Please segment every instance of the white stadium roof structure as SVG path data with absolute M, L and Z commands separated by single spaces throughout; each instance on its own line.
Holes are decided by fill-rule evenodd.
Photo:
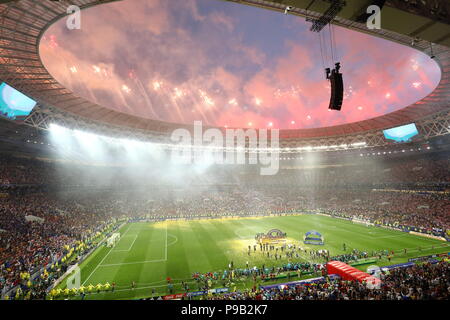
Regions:
M 306 147 L 329 146 L 353 146 L 360 148 L 363 141 L 365 147 L 381 146 L 387 144 L 381 130 L 404 124 L 415 122 L 424 140 L 450 133 L 450 5 L 448 1 L 443 0 L 440 8 L 416 7 L 409 7 L 408 1 L 398 0 L 346 0 L 343 8 L 333 20 L 333 24 L 396 42 L 419 50 L 430 56 L 433 55 L 441 70 L 441 80 L 436 89 L 425 98 L 400 110 L 371 119 L 337 126 L 309 129 L 280 130 L 280 144 L 281 152 L 291 153 Z M 191 125 L 171 123 L 141 118 L 109 109 L 78 96 L 56 81 L 44 66 L 39 54 L 39 45 L 41 37 L 52 24 L 67 15 L 67 5 L 74 4 L 83 9 L 120 0 L 73 0 L 69 1 L 35 0 L 17 0 L 15 1 L 1 1 L 0 8 L 0 81 L 4 81 L 37 101 L 38 105 L 30 116 L 25 120 L 25 124 L 41 129 L 48 129 L 51 123 L 57 123 L 63 126 L 131 139 L 137 139 L 165 143 L 170 142 L 170 133 L 177 128 L 193 129 Z M 292 6 L 289 13 L 317 21 L 329 7 L 331 2 L 340 0 L 275 0 L 271 1 L 253 0 L 228 0 L 234 2 L 284 12 L 287 6 Z M 367 7 L 373 3 L 383 4 L 383 30 L 370 30 L 361 21 Z

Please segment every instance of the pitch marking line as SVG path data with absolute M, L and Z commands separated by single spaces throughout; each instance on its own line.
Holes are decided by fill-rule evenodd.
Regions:
M 168 239 L 168 225 L 166 222 L 166 227 L 165 246 L 165 258 L 163 259 L 150 260 L 134 262 L 130 262 L 111 264 L 102 264 L 103 260 L 102 261 L 97 267 L 102 267 L 119 266 L 123 265 L 140 264 L 151 263 L 162 262 L 166 262 L 167 260 Z M 120 251 L 118 250 L 117 250 L 115 251 Z
M 109 252 L 105 255 L 101 262 L 97 265 L 88 277 L 82 284 L 83 285 L 85 284 L 96 271 L 107 257 L 108 257 L 111 252 L 113 251 L 112 248 L 111 248 Z
M 135 237 L 132 243 L 128 249 L 118 250 L 112 250 L 115 252 L 129 252 L 133 246 L 136 241 L 136 240 L 138 236 L 139 235 L 135 235 Z
M 166 230 L 165 245 L 165 261 L 167 261 L 167 252 L 168 244 L 167 246 L 168 240 L 168 224 L 166 221 Z
M 406 236 L 411 234 L 408 233 L 396 234 L 385 236 L 378 237 L 375 235 L 380 234 L 384 234 L 382 233 L 367 233 L 370 235 L 367 235 L 363 233 L 357 235 L 360 237 L 364 237 L 372 240 L 377 239 L 390 238 L 401 237 Z M 355 232 L 342 228 L 338 228 L 340 229 L 337 231 L 341 231 L 350 233 L 354 234 Z M 400 232 L 402 231 L 397 231 Z
M 385 236 L 377 237 L 373 237 L 376 239 L 393 238 L 408 236 L 408 235 L 410 235 L 406 233 L 405 234 L 395 235 Z
M 167 285 L 165 284 L 163 285 L 153 286 L 139 287 L 134 289 L 130 288 L 126 289 L 117 289 L 113 291 L 115 292 L 134 291 L 151 289 L 152 288 L 157 288 L 166 287 Z M 103 292 L 99 293 L 95 292 L 90 293 L 87 295 L 100 295 L 108 293 L 114 293 L 111 291 L 107 292 Z M 197 282 L 193 281 L 188 282 L 188 281 L 184 283 L 190 284 L 194 284 Z M 161 294 L 157 292 L 155 292 L 158 294 Z M 177 284 L 179 284 L 178 282 Z
M 450 244 L 443 244 L 439 245 L 435 245 L 426 247 L 421 247 L 419 251 L 418 247 L 409 248 L 405 248 L 408 250 L 408 253 L 417 252 L 425 251 L 429 250 L 444 249 L 450 246 Z M 404 250 L 403 248 L 402 250 Z
M 104 257 L 101 261 L 94 269 L 89 275 L 86 279 L 82 284 L 83 285 L 87 282 L 100 266 L 113 250 L 113 248 L 111 248 L 107 254 Z M 130 230 L 131 226 L 131 223 L 129 227 L 127 230 L 126 230 L 121 238 Z
M 119 266 L 123 265 L 140 264 L 150 263 L 161 262 L 165 262 L 168 260 L 164 259 L 160 259 L 158 260 L 149 260 L 145 261 L 131 262 L 124 263 L 108 264 L 99 265 L 98 267 L 104 267 Z
M 173 237 L 175 240 L 167 244 L 167 246 L 169 246 L 173 245 L 178 242 L 178 237 L 174 236 L 176 235 L 168 234 L 169 237 Z

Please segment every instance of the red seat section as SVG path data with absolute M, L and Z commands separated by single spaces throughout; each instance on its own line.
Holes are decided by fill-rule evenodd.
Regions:
M 347 280 L 354 281 L 365 282 L 371 287 L 376 288 L 380 288 L 381 282 L 379 279 L 372 276 L 355 268 L 344 263 L 339 261 L 331 261 L 327 263 L 327 268 L 328 274 L 335 274 L 339 275 L 342 279 Z

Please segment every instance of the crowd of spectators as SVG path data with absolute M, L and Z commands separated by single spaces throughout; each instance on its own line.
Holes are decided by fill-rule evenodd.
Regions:
M 94 232 L 101 229 L 113 217 L 114 209 L 114 203 L 110 201 L 81 201 L 59 200 L 46 195 L 31 195 L 24 197 L 16 197 L 0 198 L 0 293 L 4 293 L 9 289 L 21 283 L 21 273 L 25 272 L 31 275 L 43 268 L 56 262 L 67 252 L 67 248 L 73 246 L 78 241 L 85 239 Z
M 380 289 L 368 289 L 365 284 L 355 281 L 348 281 L 340 279 L 332 279 L 325 277 L 321 281 L 282 288 L 262 289 L 256 289 L 234 292 L 230 294 L 215 295 L 207 299 L 213 300 L 448 300 L 450 296 L 450 266 L 448 262 L 443 261 L 436 264 L 427 263 L 422 265 L 416 265 L 406 268 L 399 268 L 388 271 L 383 271 L 380 276 L 382 284 Z
M 12 286 L 20 281 L 19 275 L 23 270 L 31 273 L 61 257 L 64 246 L 69 245 L 84 237 L 92 230 L 113 217 L 143 218 L 155 220 L 181 218 L 238 216 L 299 213 L 313 211 L 325 213 L 339 217 L 368 219 L 375 223 L 396 226 L 410 226 L 428 232 L 450 228 L 449 214 L 450 202 L 448 198 L 433 194 L 421 195 L 406 193 L 384 192 L 343 192 L 333 197 L 328 192 L 312 198 L 300 192 L 276 190 L 270 196 L 264 191 L 237 191 L 200 193 L 195 196 L 186 196 L 182 199 L 163 199 L 145 200 L 144 195 L 129 197 L 117 195 L 82 197 L 67 199 L 53 198 L 48 194 L 9 197 L 0 199 L 0 227 L 1 231 L 0 244 L 0 288 Z
M 150 188 L 124 190 L 123 180 L 115 179 L 113 185 L 121 185 L 121 189 L 104 191 L 95 184 L 96 179 L 90 180 L 85 189 L 73 191 L 65 188 L 64 195 L 37 189 L 21 189 L 21 185 L 62 185 L 83 169 L 83 165 L 72 171 L 66 171 L 52 163 L 2 156 L 0 167 L 0 293 L 22 282 L 21 273 L 26 272 L 31 274 L 61 258 L 65 254 L 65 250 L 115 218 L 160 220 L 169 219 L 213 218 L 231 216 L 242 216 L 318 212 L 346 219 L 365 219 L 375 224 L 406 228 L 443 236 L 450 227 L 450 199 L 447 192 L 426 191 L 435 184 L 449 183 L 449 159 L 439 159 L 430 163 L 420 159 L 408 162 L 396 162 L 377 169 L 351 166 L 337 169 L 329 168 L 317 170 L 299 170 L 295 175 L 283 173 L 279 176 L 268 177 L 263 184 L 260 177 L 249 178 L 245 175 L 228 177 L 230 185 L 211 185 L 200 187 L 187 186 L 180 190 L 167 185 Z M 387 188 L 379 190 L 359 188 L 353 188 L 351 182 L 355 181 L 355 176 L 361 177 L 356 180 L 362 183 L 382 180 Z M 412 190 L 391 190 L 398 181 L 417 183 L 423 186 L 422 191 Z M 90 168 L 90 173 L 101 172 L 103 184 L 115 175 L 104 173 L 116 170 L 112 168 Z M 11 184 L 23 192 L 11 192 Z M 127 185 L 135 180 L 126 180 Z M 327 188 L 320 187 L 328 182 Z M 347 189 L 341 186 L 346 183 Z
M 413 157 L 377 160 L 358 158 L 353 161 L 345 161 L 341 163 L 316 162 L 305 159 L 291 165 L 281 165 L 278 174 L 271 176 L 260 176 L 258 168 L 212 167 L 205 171 L 185 170 L 180 170 L 176 177 L 166 174 L 163 168 L 159 162 L 150 167 L 136 166 L 134 170 L 121 166 L 90 165 L 70 162 L 59 162 L 38 160 L 0 155 L 0 186 L 27 184 L 44 185 L 56 185 L 60 187 L 66 185 L 98 186 L 125 185 L 151 185 L 176 183 L 180 185 L 221 184 L 237 184 L 247 186 L 261 185 L 282 186 L 296 186 L 300 184 L 309 187 L 360 188 L 360 186 L 373 187 L 406 186 L 410 188 L 432 188 L 436 186 L 450 186 L 450 159 L 447 152 L 435 155 L 417 155 Z M 176 181 L 178 177 L 182 177 L 182 183 Z
M 294 188 L 283 188 L 267 188 L 256 190 L 236 190 L 215 192 L 211 189 L 195 195 L 185 195 L 180 199 L 161 199 L 152 201 L 146 205 L 151 217 L 160 219 L 173 218 L 186 218 L 201 217 L 210 218 L 228 216 L 239 216 L 313 212 L 318 212 L 348 219 L 359 218 L 369 220 L 374 224 L 402 227 L 409 227 L 418 231 L 433 234 L 445 234 L 446 230 L 450 228 L 450 196 L 444 193 L 379 191 L 371 190 L 309 190 Z

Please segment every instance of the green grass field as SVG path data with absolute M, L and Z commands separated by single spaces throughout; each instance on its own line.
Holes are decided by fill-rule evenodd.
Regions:
M 166 278 L 170 276 L 175 284 L 175 292 L 182 292 L 180 284 L 181 280 L 191 282 L 191 291 L 197 291 L 197 287 L 192 281 L 191 276 L 193 272 L 211 272 L 224 270 L 232 259 L 236 267 L 244 268 L 247 260 L 251 266 L 279 266 L 288 260 L 267 259 L 259 250 L 248 257 L 247 246 L 255 244 L 254 236 L 258 233 L 265 233 L 274 228 L 280 229 L 287 233 L 288 241 L 298 244 L 305 248 L 328 249 L 332 255 L 343 254 L 343 243 L 347 244 L 347 253 L 352 249 L 367 251 L 388 249 L 398 252 L 389 264 L 387 260 L 377 261 L 380 266 L 408 261 L 408 258 L 436 253 L 448 252 L 449 246 L 446 242 L 381 228 L 364 226 L 347 221 L 318 215 L 298 215 L 294 216 L 254 218 L 160 222 L 156 223 L 138 223 L 126 224 L 120 229 L 121 239 L 113 249 L 102 246 L 81 264 L 81 284 L 85 286 L 99 283 L 116 282 L 115 292 L 89 294 L 85 299 L 133 299 L 151 296 L 152 287 L 158 296 L 168 294 Z M 325 246 L 304 245 L 301 241 L 305 232 L 315 230 L 321 232 L 325 239 Z M 292 259 L 313 262 L 309 255 L 304 254 L 301 259 Z M 244 281 L 237 286 L 244 287 L 248 284 Z M 136 283 L 137 288 L 131 289 L 132 281 Z M 358 267 L 365 271 L 368 265 Z M 223 287 L 222 283 L 218 283 L 216 287 Z M 65 280 L 60 287 L 65 288 Z M 408 249 L 407 255 L 402 251 Z M 422 248 L 419 253 L 418 247 Z

